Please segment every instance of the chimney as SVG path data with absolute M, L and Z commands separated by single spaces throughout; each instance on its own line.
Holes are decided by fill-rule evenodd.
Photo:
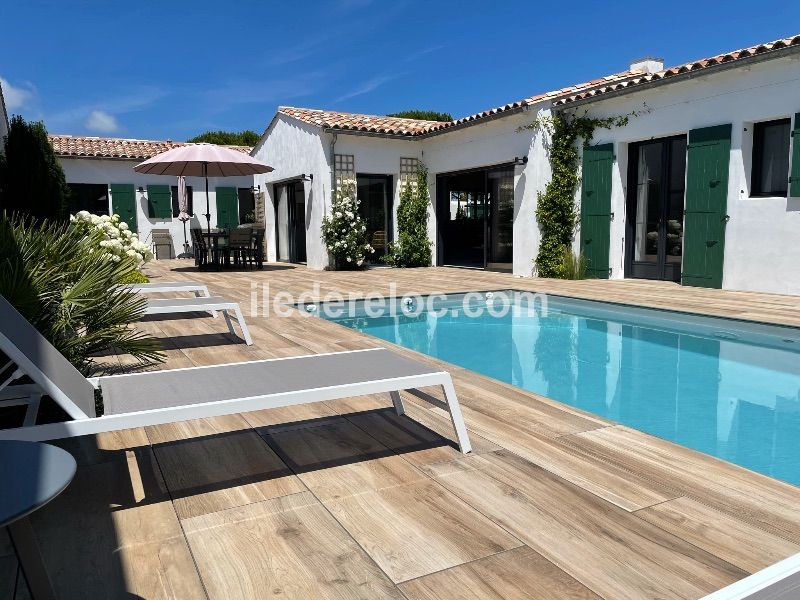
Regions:
M 640 73 L 649 74 L 661 71 L 664 69 L 664 59 L 650 56 L 647 56 L 633 61 L 630 66 L 630 71 Z

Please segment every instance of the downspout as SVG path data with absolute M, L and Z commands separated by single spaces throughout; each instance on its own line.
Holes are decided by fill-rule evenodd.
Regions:
M 336 180 L 335 165 L 335 147 L 337 139 L 337 134 L 335 131 L 331 131 L 332 137 L 330 145 L 330 158 L 331 180 L 331 184 L 330 188 L 331 192 L 331 200 L 333 200 L 333 195 L 335 192 L 335 184 Z M 324 209 L 325 215 L 327 212 L 327 205 L 324 205 Z

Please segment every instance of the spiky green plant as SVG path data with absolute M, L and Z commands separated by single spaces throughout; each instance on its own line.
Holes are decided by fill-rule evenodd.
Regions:
M 98 356 L 112 352 L 128 353 L 143 363 L 164 360 L 157 340 L 130 326 L 144 315 L 145 300 L 117 285 L 137 271 L 134 260 L 110 261 L 100 256 L 97 232 L 88 234 L 65 223 L 42 222 L 0 215 L 0 293 L 13 305 L 71 362 L 87 376 L 109 371 L 110 367 L 98 361 Z
M 574 280 L 586 279 L 587 275 L 587 262 L 584 254 L 575 254 L 569 246 L 563 246 L 561 263 L 558 270 L 558 277 L 563 279 Z

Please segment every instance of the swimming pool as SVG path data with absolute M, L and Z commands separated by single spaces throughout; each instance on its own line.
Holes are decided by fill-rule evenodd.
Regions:
M 318 315 L 334 322 L 466 368 L 776 478 L 800 485 L 800 329 L 559 297 L 548 296 L 546 311 L 536 304 L 521 302 L 510 289 L 474 295 L 466 304 L 477 309 L 486 308 L 479 316 L 465 316 L 463 293 L 433 298 L 423 311 L 413 302 L 393 300 L 394 310 L 370 317 L 362 303 L 343 316 L 326 315 L 322 304 Z

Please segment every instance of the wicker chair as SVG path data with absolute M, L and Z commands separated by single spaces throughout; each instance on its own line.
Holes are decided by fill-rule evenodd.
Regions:
M 196 228 L 191 228 L 191 235 L 195 262 L 195 266 L 202 267 L 208 264 L 209 254 L 208 246 L 205 239 L 202 234 L 201 230 Z

